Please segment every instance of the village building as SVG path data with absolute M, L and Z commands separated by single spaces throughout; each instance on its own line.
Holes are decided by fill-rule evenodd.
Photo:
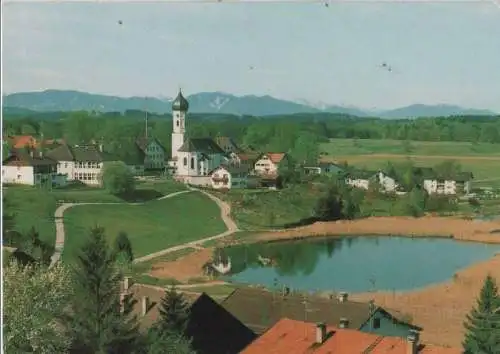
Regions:
M 431 194 L 449 195 L 468 194 L 471 192 L 471 183 L 474 175 L 470 172 L 461 172 L 454 174 L 443 175 L 430 168 L 420 168 L 423 185 L 424 190 Z
M 254 288 L 238 288 L 220 304 L 229 312 L 257 334 L 261 334 L 273 326 L 283 317 L 287 317 L 291 319 L 300 321 L 325 322 L 333 326 L 339 327 L 342 323 L 349 328 L 381 335 L 405 337 L 410 329 L 421 331 L 420 327 L 405 322 L 395 314 L 373 304 L 350 301 L 347 293 L 339 293 L 338 296 L 330 299 L 317 296 L 307 296 L 307 298 L 302 295 L 284 291 L 280 293 Z M 309 313 L 307 309 L 315 309 Z
M 97 186 L 101 184 L 101 175 L 104 162 L 118 161 L 117 158 L 103 151 L 103 146 L 87 145 L 76 145 L 72 146 L 64 144 L 48 152 L 46 156 L 57 162 L 57 173 L 66 175 L 69 181 L 78 181 L 85 184 Z
M 249 178 L 249 173 L 251 169 L 251 166 L 243 164 L 241 165 L 221 165 L 209 173 L 209 175 L 211 178 L 211 187 L 214 189 L 228 189 L 243 188 L 247 188 L 250 177 Z
M 362 353 L 383 354 L 459 354 L 463 352 L 460 348 L 451 348 L 428 344 L 420 343 L 420 332 L 411 329 L 404 338 L 391 336 L 383 336 L 375 334 L 362 332 L 357 330 L 346 328 L 343 322 L 339 327 L 328 325 L 323 322 L 313 323 L 283 318 L 272 327 L 243 350 L 241 354 L 260 354 L 264 353 L 283 354 L 293 353 L 298 354 L 353 354 Z
M 336 175 L 344 171 L 344 168 L 334 163 L 325 162 L 321 162 L 317 164 L 305 164 L 302 168 L 304 172 L 305 175 Z
M 189 318 L 187 327 L 184 335 L 192 339 L 191 346 L 197 354 L 207 354 L 238 353 L 256 338 L 256 334 L 228 312 L 213 299 L 205 293 L 199 294 L 185 294 L 185 298 L 189 304 Z M 121 290 L 123 294 L 130 293 L 136 302 L 133 311 L 139 320 L 141 331 L 147 331 L 159 318 L 159 311 L 165 291 L 156 287 L 150 287 L 146 285 L 134 284 L 125 288 L 122 281 Z
M 219 136 L 215 137 L 215 141 L 221 148 L 226 154 L 242 152 L 242 150 L 231 137 Z
M 189 103 L 184 97 L 181 91 L 172 104 L 173 125 L 172 140 L 172 157 L 168 163 L 169 168 L 176 179 L 185 183 L 203 186 L 211 186 L 211 179 L 208 173 L 223 164 L 229 161 L 226 152 L 211 138 L 190 138 L 186 136 L 186 118 L 189 107 Z
M 63 174 L 59 174 L 57 170 L 57 162 L 46 155 L 43 151 L 29 148 L 24 148 L 20 149 L 12 149 L 8 157 L 2 161 L 2 182 L 6 184 L 20 184 L 38 186 L 48 186 L 46 187 L 62 186 L 66 184 L 66 178 Z
M 165 167 L 166 151 L 164 147 L 156 138 L 146 136 L 136 139 L 136 144 L 142 152 L 143 156 L 143 161 L 142 165 L 144 170 L 163 170 Z M 142 164 L 135 164 L 135 166 L 139 166 Z
M 349 169 L 346 173 L 346 177 L 345 182 L 349 185 L 353 187 L 368 190 L 370 185 L 370 182 L 374 179 L 378 172 L 373 171 L 369 171 L 357 169 Z
M 254 169 L 256 174 L 260 175 L 273 176 L 277 176 L 279 171 L 279 167 L 283 166 L 289 162 L 288 154 L 284 153 L 266 152 L 268 153 L 263 153 L 258 156 L 254 165 Z

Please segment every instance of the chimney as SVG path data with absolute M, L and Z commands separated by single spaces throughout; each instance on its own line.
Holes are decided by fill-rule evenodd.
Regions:
M 103 152 L 103 144 L 99 144 L 99 151 L 102 152 Z
M 149 300 L 147 296 L 143 296 L 142 298 L 141 309 L 141 314 L 143 317 L 147 313 L 149 304 Z
M 419 332 L 413 329 L 408 332 L 410 332 L 407 337 L 407 354 L 416 354 L 418 353 L 419 339 Z
M 343 318 L 340 318 L 339 324 L 339 328 L 348 328 L 349 324 L 349 320 L 347 318 L 341 317 Z
M 34 157 L 34 153 L 33 150 L 30 150 L 30 155 L 32 159 Z
M 125 301 L 126 293 L 122 292 L 120 295 L 120 312 L 123 313 L 124 311 L 124 305 Z
M 123 291 L 128 291 L 129 287 L 129 277 L 124 277 L 123 282 Z
M 338 295 L 338 301 L 342 303 L 345 302 L 347 302 L 348 298 L 348 293 L 346 292 L 340 292 Z
M 39 157 L 42 158 L 43 158 L 43 152 L 41 149 L 39 152 Z
M 322 322 L 316 324 L 316 344 L 323 344 L 326 338 L 326 324 Z

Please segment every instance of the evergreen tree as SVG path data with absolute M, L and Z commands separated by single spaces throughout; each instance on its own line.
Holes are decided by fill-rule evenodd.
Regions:
M 132 246 L 127 234 L 126 232 L 120 231 L 117 236 L 115 240 L 115 244 L 114 246 L 117 258 L 118 257 L 123 257 L 126 261 L 131 262 L 133 261 L 133 255 Z
M 189 319 L 189 305 L 182 293 L 177 292 L 176 288 L 172 285 L 169 289 L 166 290 L 164 296 L 161 301 L 160 311 L 160 317 L 158 321 L 155 325 L 155 327 L 158 331 L 159 335 L 164 336 L 179 333 L 184 335 Z
M 96 227 L 91 230 L 90 237 L 82 248 L 81 252 L 73 269 L 73 279 L 75 294 L 69 318 L 70 324 L 75 340 L 73 348 L 78 353 L 102 353 L 111 354 L 132 353 L 137 342 L 138 334 L 137 317 L 130 315 L 134 304 L 130 296 L 126 296 L 122 310 L 120 304 L 120 291 L 119 282 L 121 278 L 115 266 L 115 260 L 107 245 L 103 228 Z
M 465 354 L 491 354 L 500 353 L 500 298 L 497 285 L 493 277 L 489 275 L 486 278 L 478 299 L 476 308 L 472 309 L 471 313 L 467 316 L 467 320 L 464 325 L 467 331 L 463 345 Z
M 162 354 L 166 353 L 185 354 L 196 354 L 196 352 L 192 349 L 190 340 L 177 333 L 169 333 L 165 334 L 161 333 L 158 329 L 152 329 L 148 332 L 146 349 L 145 353 L 150 354 Z

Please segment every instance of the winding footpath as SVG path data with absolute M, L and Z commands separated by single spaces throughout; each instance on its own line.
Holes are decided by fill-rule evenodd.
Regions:
M 150 260 L 167 254 L 173 252 L 188 248 L 201 248 L 201 245 L 206 242 L 223 238 L 228 236 L 236 232 L 240 231 L 236 224 L 232 219 L 230 215 L 231 213 L 231 208 L 229 204 L 207 192 L 202 190 L 191 187 L 188 187 L 190 191 L 195 191 L 203 193 L 217 204 L 221 211 L 221 218 L 226 226 L 227 230 L 225 232 L 206 238 L 171 247 L 145 256 L 134 259 L 133 263 L 138 263 Z
M 217 204 L 221 211 L 221 217 L 227 229 L 226 231 L 217 235 L 202 239 L 171 247 L 145 256 L 134 259 L 134 263 L 144 262 L 163 255 L 180 250 L 188 248 L 201 248 L 202 244 L 208 241 L 219 239 L 230 235 L 240 230 L 230 216 L 231 210 L 230 205 L 209 193 L 189 186 L 188 190 L 176 192 L 161 197 L 156 200 L 161 200 L 174 197 L 185 193 L 194 192 L 199 192 L 204 194 Z M 144 203 L 122 203 L 91 202 L 87 203 L 63 203 L 57 208 L 54 215 L 56 230 L 56 238 L 55 251 L 51 258 L 51 268 L 60 260 L 64 247 L 65 238 L 64 223 L 64 212 L 72 207 L 84 205 L 121 205 L 125 204 L 132 205 L 139 205 Z
M 103 202 L 88 202 L 86 203 L 64 203 L 59 206 L 56 210 L 54 214 L 56 230 L 56 238 L 55 249 L 54 253 L 51 258 L 51 262 L 50 267 L 54 266 L 60 259 L 64 248 L 65 237 L 64 222 L 64 212 L 69 209 L 76 206 L 89 205 L 139 205 L 145 203 L 123 203 L 115 202 L 117 203 Z M 191 190 L 186 190 L 168 194 L 156 199 L 161 200 L 174 197 L 186 193 L 191 192 Z

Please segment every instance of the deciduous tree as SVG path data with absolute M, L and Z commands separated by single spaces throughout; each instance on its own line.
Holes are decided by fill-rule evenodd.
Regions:
M 106 162 L 103 167 L 102 176 L 101 175 L 103 187 L 107 190 L 112 194 L 129 194 L 135 190 L 135 181 L 132 173 L 128 167 L 122 162 Z
M 30 266 L 24 267 L 15 262 L 11 262 L 8 266 L 3 268 L 3 284 L 4 348 L 6 353 L 67 353 L 70 347 L 71 337 L 60 320 L 62 315 L 69 303 L 72 295 L 72 290 L 69 271 L 61 263 L 49 269 L 38 266 Z

